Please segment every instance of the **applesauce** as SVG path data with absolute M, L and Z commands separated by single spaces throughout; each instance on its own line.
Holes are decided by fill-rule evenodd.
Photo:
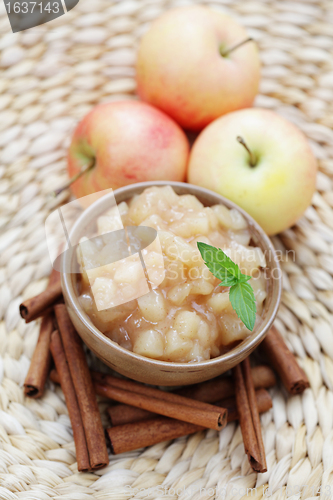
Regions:
M 206 360 L 220 355 L 251 334 L 234 311 L 229 300 L 229 288 L 219 286 L 220 281 L 212 275 L 204 263 L 197 247 L 199 241 L 221 248 L 240 268 L 243 273 L 252 276 L 250 283 L 254 291 L 257 309 L 256 328 L 260 322 L 267 291 L 267 280 L 264 273 L 266 265 L 265 257 L 261 249 L 250 245 L 251 235 L 246 221 L 238 211 L 221 205 L 206 207 L 192 194 L 177 195 L 170 186 L 149 188 L 139 195 L 134 196 L 128 203 L 122 202 L 97 219 L 97 237 L 79 246 L 77 251 L 81 272 L 79 298 L 81 305 L 98 329 L 121 346 L 138 354 L 159 360 L 174 362 L 194 362 Z M 142 251 L 145 269 L 138 254 L 98 267 L 100 256 L 108 251 L 108 237 L 113 231 L 130 226 L 149 227 L 157 230 L 158 240 Z

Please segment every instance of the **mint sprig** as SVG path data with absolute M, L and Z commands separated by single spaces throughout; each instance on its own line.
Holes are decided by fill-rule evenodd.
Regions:
M 256 305 L 254 293 L 252 288 L 248 281 L 252 277 L 242 273 L 238 265 L 231 260 L 222 250 L 202 242 L 198 242 L 197 245 L 201 255 L 207 267 L 214 276 L 221 280 L 220 286 L 225 286 L 230 287 L 229 294 L 229 298 L 232 306 L 237 315 L 248 329 L 252 332 L 254 327 L 256 318 Z

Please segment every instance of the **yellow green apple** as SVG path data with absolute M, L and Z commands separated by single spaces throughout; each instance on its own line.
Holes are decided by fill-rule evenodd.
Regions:
M 156 20 L 144 35 L 139 46 L 136 69 L 138 93 L 143 100 L 152 104 L 164 111 L 186 129 L 200 130 L 216 118 L 229 112 L 251 106 L 258 91 L 260 75 L 260 65 L 257 48 L 254 42 L 250 40 L 244 28 L 228 16 L 203 6 L 189 6 L 169 10 Z
M 185 181 L 189 151 L 189 143 L 182 129 L 169 117 L 159 110 L 147 104 L 141 102 L 128 100 L 101 104 L 92 109 L 78 125 L 74 133 L 68 154 L 68 171 L 70 179 L 85 171 L 70 187 L 76 196 L 80 197 L 109 188 L 115 189 L 132 183 L 158 180 Z
M 196 139 L 190 155 L 188 177 L 189 182 L 215 191 L 236 203 L 251 215 L 270 236 L 291 226 L 299 219 L 310 203 L 315 190 L 317 163 L 307 140 L 301 131 L 291 123 L 272 111 L 255 108 L 233 112 L 214 121 Z

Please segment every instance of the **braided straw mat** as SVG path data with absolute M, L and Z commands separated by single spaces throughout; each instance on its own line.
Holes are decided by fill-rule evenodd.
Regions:
M 124 0 L 118 1 L 82 0 L 71 12 L 45 25 L 12 35 L 2 1 L 0 7 L 0 71 L 0 144 L 1 148 L 0 185 L 0 297 L 0 499 L 65 500 L 166 498 L 170 500 L 263 498 L 270 495 L 275 499 L 333 498 L 333 335 L 332 326 L 333 300 L 333 159 L 333 40 L 333 3 L 325 0 L 236 0 L 203 2 L 238 19 L 258 42 L 263 65 L 261 89 L 255 105 L 275 110 L 296 124 L 307 136 L 319 161 L 318 186 L 312 205 L 296 226 L 273 239 L 276 249 L 293 251 L 283 261 L 284 293 L 276 325 L 308 376 L 312 387 L 301 396 L 289 397 L 280 386 L 272 390 L 273 408 L 261 417 L 268 467 L 267 474 L 252 473 L 246 458 L 239 426 L 232 423 L 219 433 L 211 430 L 119 456 L 110 456 L 110 466 L 94 473 L 78 473 L 71 427 L 61 390 L 49 383 L 41 401 L 24 398 L 22 386 L 38 335 L 39 322 L 26 325 L 18 314 L 19 302 L 45 289 L 50 263 L 46 248 L 43 221 L 51 210 L 68 199 L 69 193 L 64 193 L 54 201 L 48 193 L 66 180 L 66 152 L 74 125 L 97 103 L 122 98 L 135 98 L 134 62 L 137 42 L 152 20 L 168 8 L 189 3 L 179 0 Z M 101 400 L 100 405 L 104 426 L 106 402 Z

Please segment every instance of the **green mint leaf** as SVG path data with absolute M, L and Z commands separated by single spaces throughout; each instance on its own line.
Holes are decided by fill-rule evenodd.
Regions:
M 237 264 L 232 261 L 222 250 L 198 241 L 197 245 L 201 255 L 207 267 L 214 276 L 221 280 L 220 286 L 230 287 L 229 298 L 233 308 L 237 315 L 249 330 L 253 331 L 256 318 L 256 303 L 254 293 L 252 287 L 248 282 L 252 277 L 244 274 L 243 274 Z
M 230 288 L 229 294 L 229 298 L 232 306 L 237 315 L 249 330 L 252 331 L 254 327 L 256 318 L 256 305 L 254 293 L 252 288 L 250 284 L 246 282 L 240 282 Z
M 238 283 L 242 275 L 242 274 L 237 264 L 236 264 L 220 249 L 207 244 L 206 243 L 198 242 L 197 245 L 203 259 L 205 263 L 214 276 L 224 282 L 229 283 L 222 286 L 231 286 L 232 282 Z
M 238 282 L 243 283 L 244 283 L 250 280 L 252 277 L 248 275 L 242 274 L 241 275 Z
M 218 286 L 220 286 L 229 287 L 234 285 L 238 283 L 237 279 L 233 277 L 229 278 L 229 277 L 220 282 Z M 214 274 L 215 276 L 214 272 L 211 271 L 213 275 Z
M 238 279 L 235 276 L 228 272 L 228 270 L 222 267 L 218 264 L 213 262 L 205 262 L 206 265 L 212 274 L 216 277 L 221 280 L 220 286 L 231 286 L 238 283 Z

